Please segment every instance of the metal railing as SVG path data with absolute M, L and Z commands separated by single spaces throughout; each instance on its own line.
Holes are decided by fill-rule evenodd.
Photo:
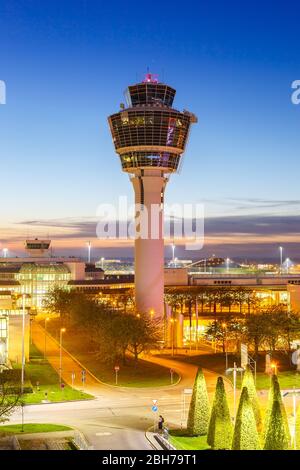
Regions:
M 76 430 L 74 433 L 73 441 L 76 446 L 79 450 L 93 450 L 93 446 L 90 445 L 87 441 L 85 437 L 80 431 Z

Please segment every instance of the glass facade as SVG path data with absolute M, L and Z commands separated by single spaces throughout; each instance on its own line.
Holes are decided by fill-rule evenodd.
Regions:
M 127 89 L 125 93 L 126 100 L 129 107 L 144 105 L 146 104 L 155 105 L 155 104 L 164 105 L 168 107 L 172 107 L 173 101 L 176 93 L 175 89 L 174 89 L 167 85 L 159 83 L 141 83 L 136 85 L 130 86 Z
M 21 285 L 22 293 L 30 294 L 30 302 L 31 306 L 38 308 L 42 307 L 43 299 L 46 293 L 54 286 L 63 287 L 67 285 L 71 276 L 68 267 L 62 264 L 46 264 L 24 263 L 21 268 L 17 277 Z
M 128 152 L 120 156 L 122 167 L 125 170 L 130 168 L 149 167 L 159 167 L 168 168 L 174 170 L 178 168 L 180 157 L 180 155 L 174 154 L 167 152 Z
M 111 120 L 114 142 L 116 149 L 120 150 L 124 147 L 137 146 L 162 146 L 171 147 L 183 151 L 186 143 L 190 122 L 190 116 L 174 110 L 154 109 L 131 109 L 111 116 Z
M 7 330 L 8 332 L 7 323 L 7 318 L 5 317 L 0 317 L 0 365 L 6 364 L 7 360 L 7 335 L 8 337 Z
M 169 173 L 177 170 L 181 156 L 184 151 L 187 141 L 190 125 L 196 118 L 187 111 L 181 112 L 172 108 L 175 90 L 167 85 L 156 83 L 141 83 L 127 88 L 126 97 L 129 107 L 109 117 L 109 122 L 115 148 L 120 157 L 123 170 L 130 172 L 130 169 L 154 167 L 159 167 Z

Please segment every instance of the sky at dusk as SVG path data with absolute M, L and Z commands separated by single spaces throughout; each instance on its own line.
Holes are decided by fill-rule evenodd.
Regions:
M 0 79 L 6 82 L 7 103 L 0 106 L 0 146 L 1 174 L 0 247 L 8 247 L 11 253 L 21 252 L 21 240 L 29 236 L 51 236 L 58 252 L 84 254 L 86 240 L 92 240 L 95 256 L 127 256 L 131 254 L 131 242 L 96 240 L 97 207 L 104 203 L 117 204 L 119 195 L 127 196 L 133 203 L 133 191 L 126 174 L 122 173 L 118 158 L 114 151 L 106 116 L 118 111 L 126 86 L 142 80 L 147 68 L 176 89 L 175 108 L 190 110 L 198 116 L 198 124 L 193 126 L 180 174 L 171 177 L 166 194 L 166 203 L 202 203 L 205 211 L 205 244 L 203 250 L 192 254 L 193 259 L 213 253 L 234 258 L 271 258 L 277 256 L 279 244 L 283 244 L 287 256 L 300 260 L 300 206 L 299 179 L 300 107 L 291 103 L 291 83 L 300 78 L 299 6 L 295 2 L 241 1 L 138 2 L 66 0 L 0 0 Z

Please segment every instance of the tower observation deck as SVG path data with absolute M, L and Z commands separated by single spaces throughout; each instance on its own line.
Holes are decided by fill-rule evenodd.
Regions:
M 181 112 L 173 108 L 173 103 L 176 91 L 168 85 L 159 82 L 155 75 L 147 73 L 143 82 L 128 87 L 125 92 L 127 107 L 122 104 L 119 112 L 112 115 L 108 119 L 115 149 L 120 158 L 122 170 L 130 174 L 135 193 L 136 213 L 136 229 L 139 224 L 139 232 L 145 234 L 142 225 L 147 225 L 146 231 L 149 236 L 145 238 L 137 234 L 135 240 L 135 296 L 137 309 L 142 312 L 154 312 L 158 316 L 163 316 L 164 273 L 163 206 L 165 185 L 170 174 L 176 172 L 185 149 L 191 124 L 197 122 L 196 116 L 185 110 Z M 159 220 L 153 218 L 151 214 L 153 206 L 160 206 Z M 147 217 L 140 217 L 141 210 L 149 211 Z M 152 237 L 154 222 L 157 226 L 154 231 L 159 236 Z
M 191 123 L 196 121 L 196 117 L 191 113 L 187 111 L 180 112 L 172 107 L 176 91 L 172 87 L 158 82 L 152 74 L 147 74 L 143 82 L 127 88 L 125 94 L 128 107 L 109 117 L 109 122 L 116 152 L 119 154 L 123 171 L 134 173 L 138 170 L 154 168 L 167 173 L 175 172 L 178 168 L 180 160 L 185 148 Z

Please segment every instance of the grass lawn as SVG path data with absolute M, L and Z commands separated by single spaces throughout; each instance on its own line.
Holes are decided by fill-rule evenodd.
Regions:
M 43 360 L 39 351 L 34 348 L 30 351 L 31 357 L 31 361 L 25 365 L 25 374 L 26 380 L 30 380 L 32 384 L 33 393 L 25 393 L 23 399 L 25 404 L 37 404 L 46 399 L 51 402 L 56 402 L 76 400 L 89 399 L 94 398 L 90 395 L 82 392 L 67 385 L 66 384 L 63 390 L 60 388 L 58 375 L 48 362 Z M 20 368 L 20 365 L 14 365 L 14 368 Z
M 68 431 L 72 429 L 71 427 L 61 425 L 53 424 L 42 424 L 38 423 L 36 424 L 32 424 L 28 423 L 30 424 L 24 424 L 23 431 L 25 433 L 38 433 L 49 432 Z M 8 433 L 17 434 L 22 433 L 22 425 L 20 424 L 14 424 L 12 425 L 6 425 L 0 426 L 0 433 Z
M 278 372 L 278 377 L 281 389 L 287 389 L 300 388 L 300 374 L 298 374 L 294 371 L 286 371 L 280 372 Z M 263 373 L 259 372 L 256 377 L 256 386 L 257 390 L 265 390 L 269 389 L 270 385 L 270 380 L 271 380 L 269 376 Z M 240 388 L 241 384 L 240 377 L 237 381 L 237 387 Z
M 170 370 L 163 367 L 140 359 L 135 366 L 133 359 L 127 358 L 127 365 L 117 364 L 121 367 L 118 373 L 118 385 L 126 387 L 154 387 L 170 385 Z M 90 354 L 78 353 L 76 356 L 92 373 L 102 381 L 109 384 L 115 385 L 115 372 L 113 366 L 104 364 L 97 359 L 94 354 Z M 173 383 L 177 382 L 179 378 L 175 372 L 173 375 Z
M 139 359 L 137 365 L 133 359 L 128 357 L 126 365 L 118 363 L 120 369 L 118 375 L 118 386 L 129 387 L 154 387 L 170 385 L 171 381 L 170 372 L 168 368 Z M 64 347 L 101 381 L 108 384 L 115 385 L 115 377 L 114 364 L 104 362 L 99 359 L 90 343 L 89 338 L 85 336 L 78 330 L 72 332 L 68 330 L 69 334 L 64 335 Z M 55 324 L 55 320 L 49 322 L 48 331 L 55 337 L 57 337 L 57 326 L 60 323 Z M 179 377 L 175 372 L 173 375 L 173 383 L 177 382 Z
M 174 358 L 184 362 L 191 363 L 215 372 L 221 375 L 225 376 L 225 355 L 221 353 L 215 354 L 208 354 L 189 356 L 179 355 Z M 292 389 L 293 387 L 300 388 L 300 376 L 294 369 L 290 370 L 290 366 L 287 355 L 279 355 L 279 353 L 275 361 L 278 365 L 278 376 L 280 385 L 282 389 Z M 264 368 L 264 355 L 259 356 L 256 386 L 257 390 L 264 390 L 269 389 L 270 383 L 270 377 L 263 372 Z M 236 362 L 239 368 L 240 361 L 240 357 L 228 353 L 228 361 L 229 367 L 233 367 L 233 363 Z M 237 377 L 237 387 L 240 388 L 241 384 L 240 374 L 238 372 Z M 230 373 L 227 378 L 233 382 L 233 377 Z
M 169 439 L 171 444 L 175 446 L 177 450 L 209 450 L 210 448 L 207 443 L 207 436 L 203 436 L 195 437 L 186 436 L 184 430 L 174 430 L 170 432 Z

